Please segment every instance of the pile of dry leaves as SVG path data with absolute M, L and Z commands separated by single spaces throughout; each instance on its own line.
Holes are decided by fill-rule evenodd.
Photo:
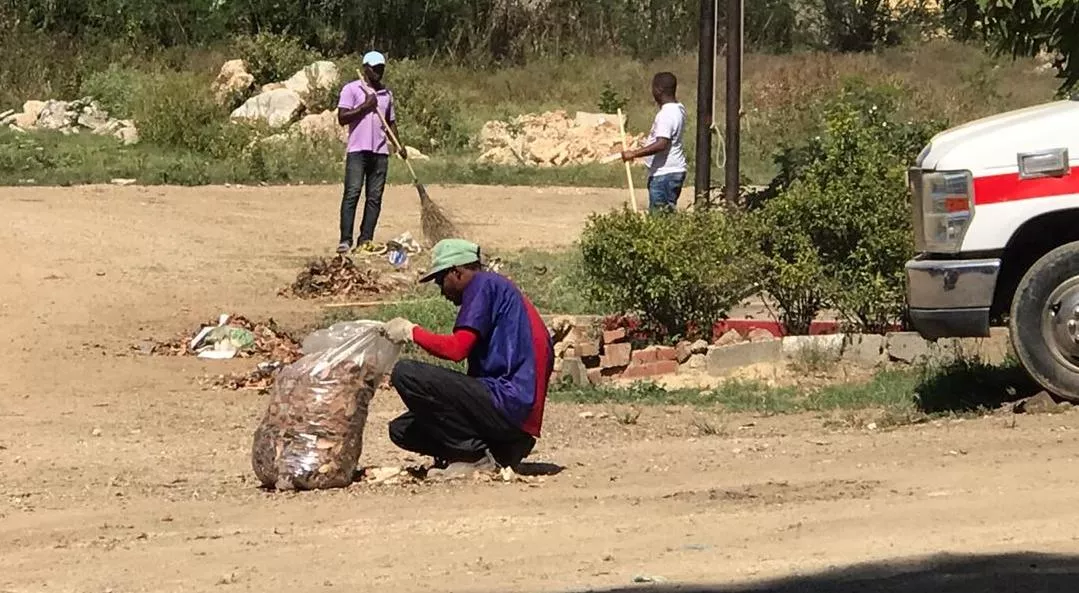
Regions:
M 310 261 L 297 276 L 295 282 L 280 291 L 280 295 L 308 299 L 335 297 L 352 298 L 362 296 L 377 295 L 391 292 L 410 281 L 401 274 L 385 274 L 379 269 L 369 266 L 361 268 L 348 256 L 337 256 L 332 258 L 320 258 Z
M 301 344 L 288 333 L 280 328 L 272 318 L 264 322 L 255 322 L 241 315 L 228 316 L 226 325 L 250 331 L 254 336 L 254 348 L 250 351 L 239 351 L 236 356 L 241 358 L 256 355 L 277 362 L 288 364 L 302 357 Z M 186 333 L 170 340 L 155 343 L 150 353 L 155 355 L 172 356 L 192 356 L 197 353 L 190 348 L 191 339 L 200 333 L 202 328 L 217 326 L 220 320 L 211 320 L 193 332 Z

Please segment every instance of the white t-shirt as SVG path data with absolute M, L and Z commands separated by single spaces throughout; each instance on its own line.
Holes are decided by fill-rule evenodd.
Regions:
M 683 147 L 683 136 L 685 128 L 686 116 L 685 107 L 680 103 L 667 103 L 662 105 L 655 118 L 648 138 L 645 143 L 646 147 L 660 137 L 670 139 L 670 145 L 668 149 L 645 158 L 645 163 L 649 167 L 649 176 L 656 176 L 677 173 L 683 173 L 687 171 L 687 162 Z

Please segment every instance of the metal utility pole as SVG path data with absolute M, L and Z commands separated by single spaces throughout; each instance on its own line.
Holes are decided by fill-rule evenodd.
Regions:
M 740 121 L 742 73 L 743 33 L 743 0 L 728 0 L 727 19 L 726 94 L 726 124 L 725 135 L 726 159 L 725 182 L 725 197 L 728 203 L 735 203 L 739 197 L 740 187 Z
M 714 67 L 715 61 L 715 17 L 717 0 L 700 0 L 697 103 L 696 157 L 695 170 L 695 206 L 706 207 L 710 206 L 711 162 L 711 130 L 713 122 Z

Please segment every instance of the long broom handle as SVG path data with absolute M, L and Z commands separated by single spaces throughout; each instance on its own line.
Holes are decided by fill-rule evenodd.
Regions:
M 632 176 L 631 168 L 628 161 L 624 161 L 632 208 L 634 213 L 638 212 L 637 204 Z M 620 107 L 617 112 L 619 120 L 622 146 L 624 151 L 628 150 L 623 113 Z
M 376 105 L 374 111 L 381 123 L 389 138 L 390 138 L 397 149 L 399 157 L 402 147 L 392 130 L 379 110 L 377 104 Z M 418 178 L 409 160 L 405 158 L 401 157 L 406 164 L 413 178 L 414 182 L 419 183 Z

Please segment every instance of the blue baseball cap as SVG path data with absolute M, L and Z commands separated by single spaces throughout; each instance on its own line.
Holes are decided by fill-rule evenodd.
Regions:
M 375 66 L 382 65 L 386 63 L 384 55 L 377 51 L 368 51 L 363 57 L 363 65 Z

